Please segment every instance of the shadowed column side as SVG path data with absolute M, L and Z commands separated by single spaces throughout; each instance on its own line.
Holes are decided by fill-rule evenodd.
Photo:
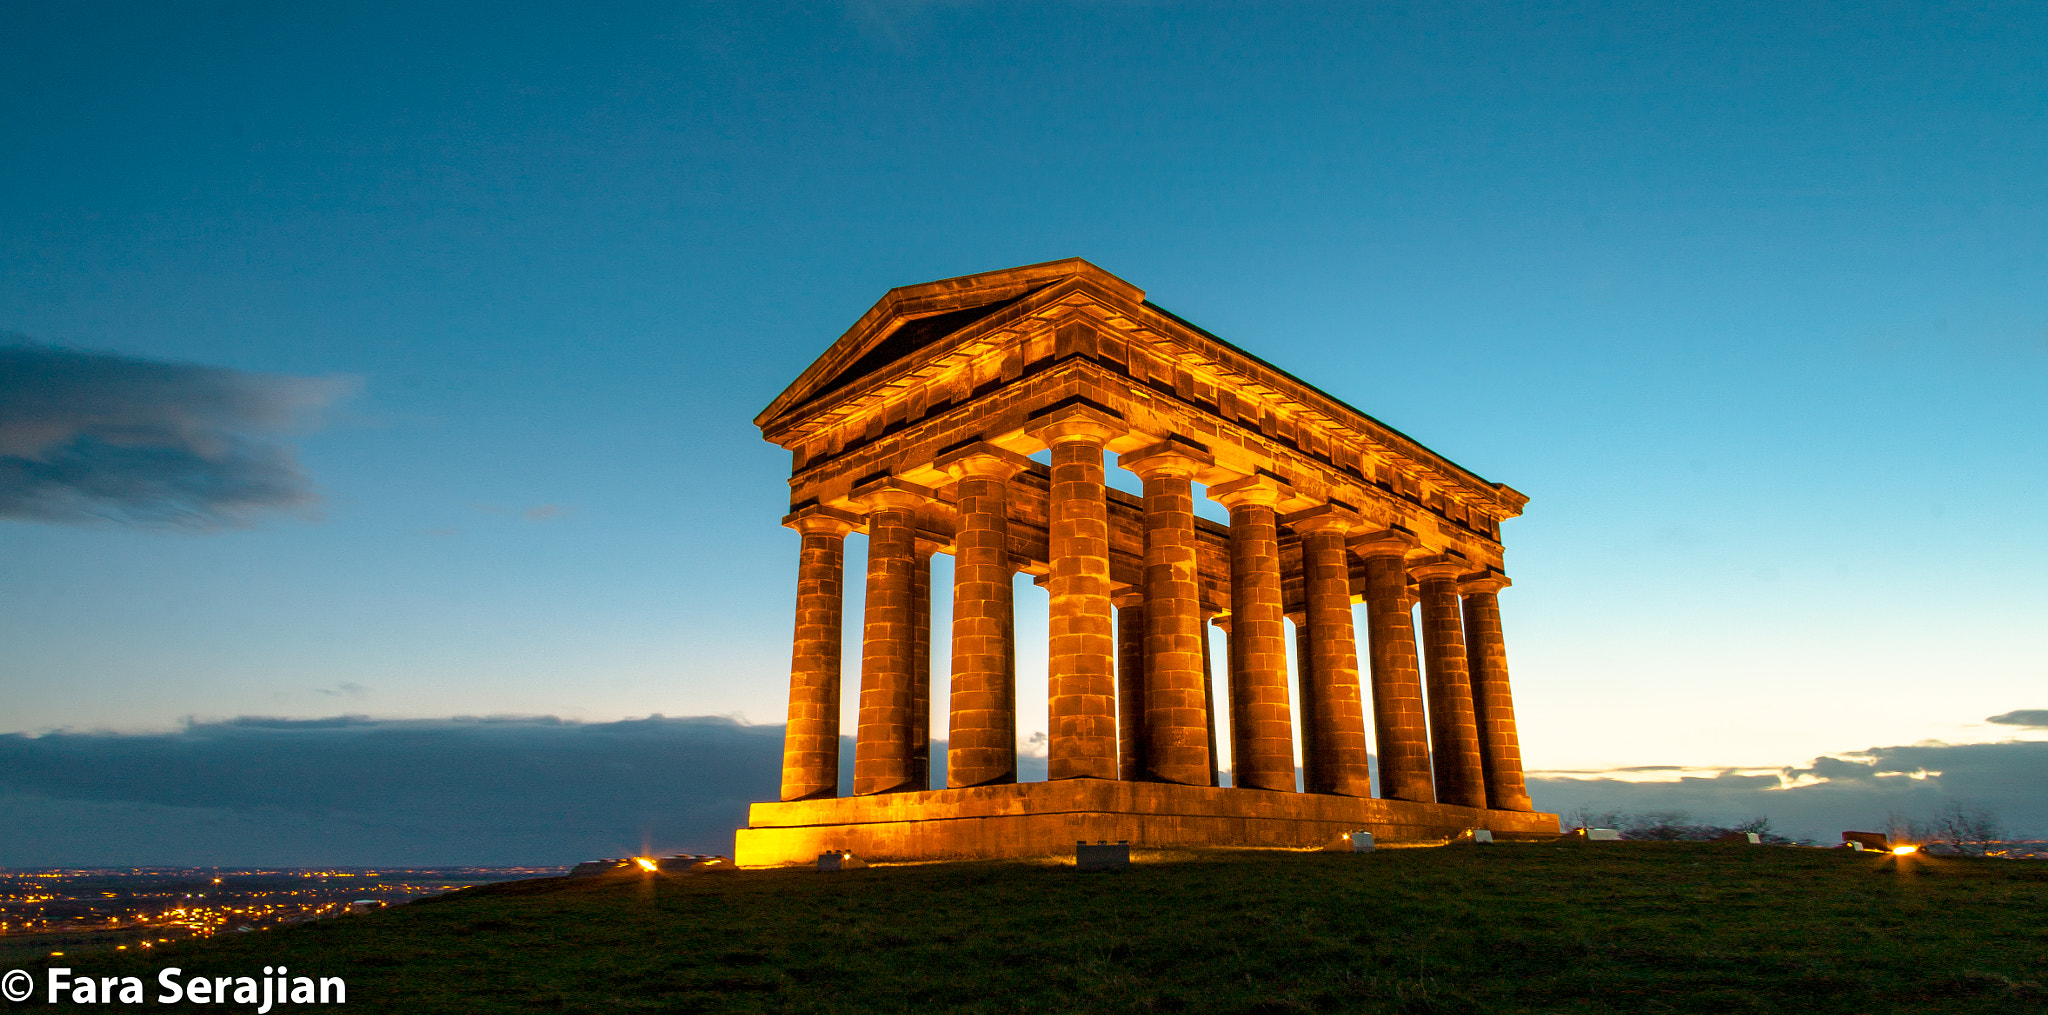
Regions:
M 1145 685 L 1144 647 L 1146 632 L 1142 592 L 1123 597 L 1117 607 L 1117 684 L 1119 742 L 1118 779 L 1138 782 L 1144 778 L 1144 727 Z

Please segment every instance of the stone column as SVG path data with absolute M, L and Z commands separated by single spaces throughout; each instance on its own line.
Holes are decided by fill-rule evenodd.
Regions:
M 1522 811 L 1535 810 L 1526 789 L 1496 593 L 1511 582 L 1497 571 L 1489 571 L 1463 579 L 1457 588 L 1463 595 L 1463 612 L 1488 803 L 1494 809 Z
M 1461 622 L 1457 578 L 1468 564 L 1461 559 L 1439 554 L 1411 566 L 1410 571 L 1419 581 L 1422 628 L 1426 662 L 1430 733 L 1437 802 L 1480 808 L 1487 807 L 1479 734 L 1475 716 L 1466 645 Z
M 1296 670 L 1296 698 L 1300 715 L 1299 728 L 1301 744 L 1301 783 L 1304 791 L 1312 791 L 1312 787 L 1319 785 L 1316 760 L 1322 754 L 1317 736 L 1321 726 L 1318 716 L 1315 693 L 1316 684 L 1313 673 L 1313 648 L 1307 612 L 1288 615 L 1294 626 Z
M 956 478 L 955 588 L 952 627 L 952 665 L 947 787 L 952 788 L 1015 782 L 1017 764 L 1013 570 L 1008 543 L 1008 483 L 1014 475 L 1029 466 L 1028 459 L 980 443 L 941 459 L 937 465 Z
M 1145 685 L 1144 646 L 1146 631 L 1142 592 L 1122 599 L 1117 607 L 1117 674 L 1119 747 L 1118 778 L 1127 781 L 1142 781 L 1144 770 L 1144 729 Z
M 792 515 L 784 522 L 800 532 L 801 542 L 789 702 L 782 773 L 781 799 L 786 801 L 837 796 L 839 765 L 844 536 L 856 527 L 853 518 L 812 506 Z
M 1359 524 L 1354 516 L 1331 505 L 1289 516 L 1288 523 L 1299 534 L 1302 543 L 1316 729 L 1314 773 L 1316 781 L 1308 786 L 1309 791 L 1370 798 L 1371 782 L 1352 615 L 1348 557 L 1345 552 L 1345 535 Z
M 1103 461 L 1105 442 L 1122 432 L 1120 423 L 1095 410 L 1073 408 L 1035 425 L 1032 435 L 1050 446 L 1052 461 L 1048 509 L 1049 687 L 1048 779 L 1085 778 L 1116 779 L 1118 763 L 1113 614 L 1110 596 L 1108 522 Z
M 1212 616 L 1205 608 L 1201 613 L 1201 672 L 1206 740 L 1205 748 L 1210 759 L 1209 778 L 1206 784 L 1212 787 L 1220 787 L 1220 770 L 1218 746 L 1218 715 L 1214 693 L 1214 671 L 1211 632 Z
M 1150 780 L 1189 785 L 1209 785 L 1214 768 L 1208 752 L 1201 672 L 1203 652 L 1191 479 L 1207 457 L 1201 451 L 1170 441 L 1120 456 L 1120 464 L 1143 478 L 1145 521 L 1146 651 L 1146 775 Z
M 869 546 L 859 713 L 855 755 L 854 794 L 865 795 L 911 789 L 911 706 L 913 671 L 912 595 L 915 560 L 915 509 L 924 498 L 899 481 L 885 480 L 857 491 L 857 499 L 868 513 Z
M 1419 802 L 1435 802 L 1422 690 L 1417 661 L 1413 620 L 1407 586 L 1406 554 L 1414 548 L 1413 538 L 1393 529 L 1358 542 L 1355 550 L 1365 561 L 1372 686 L 1379 769 L 1384 797 Z
M 1209 487 L 1208 495 L 1230 509 L 1231 611 L 1229 638 L 1229 687 L 1234 786 L 1292 792 L 1295 784 L 1276 507 L 1282 492 L 1277 482 L 1262 475 Z
M 922 540 L 916 540 L 912 572 L 911 605 L 912 659 L 909 738 L 910 750 L 910 790 L 930 790 L 930 743 L 931 613 L 930 587 L 932 550 Z

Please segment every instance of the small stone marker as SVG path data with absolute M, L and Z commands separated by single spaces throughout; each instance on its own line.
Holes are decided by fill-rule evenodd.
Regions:
M 1844 844 L 1848 849 L 1854 851 L 1864 851 L 1865 847 L 1861 842 L 1851 841 Z
M 856 855 L 846 851 L 827 851 L 820 854 L 817 861 L 817 869 L 821 871 L 839 871 L 866 867 L 869 865 Z
M 1621 841 L 1622 837 L 1619 830 L 1606 828 L 1584 828 L 1579 830 L 1580 836 L 1587 841 Z
M 1104 840 L 1094 844 L 1077 840 L 1076 851 L 1076 867 L 1080 870 L 1102 870 L 1124 868 L 1130 866 L 1130 847 L 1127 840 L 1111 844 Z
M 1466 834 L 1470 841 L 1477 843 L 1493 843 L 1494 839 L 1492 831 L 1488 829 L 1469 829 Z
M 1371 852 L 1375 850 L 1373 833 L 1364 831 L 1356 831 L 1348 834 L 1347 838 L 1352 852 Z

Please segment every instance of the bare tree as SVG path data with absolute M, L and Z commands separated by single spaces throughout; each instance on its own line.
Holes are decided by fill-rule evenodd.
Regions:
M 1924 825 L 1926 842 L 1963 855 L 1982 856 L 1987 852 L 1987 847 L 2000 841 L 2001 832 L 1996 812 L 1986 806 L 1970 805 L 1951 799 Z
M 1621 811 L 1594 812 L 1588 804 L 1582 804 L 1562 815 L 1562 824 L 1567 831 L 1586 828 L 1613 828 L 1619 826 L 1624 816 Z

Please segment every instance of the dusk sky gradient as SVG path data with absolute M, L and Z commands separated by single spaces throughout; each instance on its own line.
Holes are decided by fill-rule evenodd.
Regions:
M 2048 702 L 2048 73 L 2048 15 L 2039 4 L 1522 4 L 876 3 L 833 4 L 383 5 L 7 4 L 0 20 L 0 333 L 0 462 L 15 470 L 0 493 L 0 733 L 173 731 L 188 719 L 545 715 L 596 723 L 657 714 L 783 722 L 798 538 L 782 527 L 789 456 L 761 440 L 750 419 L 890 287 L 1077 255 L 1129 280 L 1160 304 L 1532 498 L 1503 529 L 1512 587 L 1501 604 L 1529 768 L 1594 773 L 1636 765 L 1759 772 L 1887 745 L 2048 740 L 2048 726 L 1984 721 Z M 203 418 L 122 401 L 133 418 L 29 405 L 38 366 L 74 353 L 105 369 L 75 390 L 180 363 L 187 390 L 243 392 Z M 136 446 L 210 470 L 169 516 L 51 508 L 59 451 L 96 477 L 133 467 Z M 1022 734 L 1044 729 L 1044 593 L 1019 585 Z M 848 543 L 856 616 L 862 539 Z

